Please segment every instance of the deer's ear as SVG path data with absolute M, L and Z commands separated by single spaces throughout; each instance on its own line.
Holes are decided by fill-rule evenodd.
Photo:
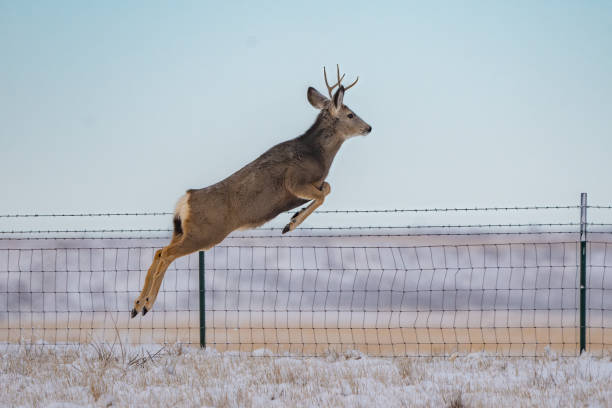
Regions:
M 333 97 L 332 102 L 332 108 L 334 112 L 338 112 L 341 108 L 343 104 L 343 99 L 345 91 L 345 90 L 344 86 L 340 85 L 339 89 L 336 92 Z
M 307 98 L 310 104 L 315 108 L 320 110 L 324 108 L 327 104 L 329 100 L 328 98 L 327 98 L 319 92 L 314 88 L 313 87 L 309 87 L 307 93 Z

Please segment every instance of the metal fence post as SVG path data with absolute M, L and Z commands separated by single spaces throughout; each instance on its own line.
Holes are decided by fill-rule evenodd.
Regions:
M 206 340 L 205 333 L 206 335 L 205 302 L 205 262 L 204 251 L 199 251 L 199 313 L 200 335 L 200 347 L 205 348 L 206 344 Z
M 586 260 L 587 226 L 587 193 L 581 193 L 581 201 L 580 208 L 581 212 L 580 221 L 580 353 L 586 352 Z

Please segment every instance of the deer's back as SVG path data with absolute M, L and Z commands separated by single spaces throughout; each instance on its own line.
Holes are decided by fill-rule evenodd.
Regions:
M 314 153 L 308 146 L 304 146 L 296 138 L 275 146 L 227 178 L 206 188 L 188 191 L 188 199 L 192 221 L 209 224 L 224 223 L 228 233 L 238 228 L 251 228 L 267 222 L 282 212 L 293 209 L 307 202 L 289 193 L 284 186 L 286 174 L 290 170 L 304 178 L 304 182 L 322 181 L 328 173 L 318 161 Z

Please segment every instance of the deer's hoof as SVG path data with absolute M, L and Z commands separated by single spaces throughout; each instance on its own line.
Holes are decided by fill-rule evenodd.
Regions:
M 282 231 L 282 234 L 284 234 L 290 231 L 290 224 L 287 224 Z
M 131 313 L 131 318 L 134 318 L 138 313 L 138 312 L 135 308 L 133 310 L 132 308 L 130 315 Z
M 146 307 L 143 307 L 142 312 L 142 316 L 145 316 L 147 314 L 148 310 Z

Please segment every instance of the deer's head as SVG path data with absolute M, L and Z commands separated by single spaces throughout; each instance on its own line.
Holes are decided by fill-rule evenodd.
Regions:
M 328 89 L 329 99 L 312 87 L 308 87 L 307 98 L 311 105 L 317 109 L 321 110 L 321 114 L 330 121 L 336 134 L 344 139 L 359 135 L 365 135 L 371 132 L 372 127 L 364 121 L 353 111 L 347 106 L 343 104 L 343 99 L 346 91 L 355 85 L 359 78 L 357 78 L 349 87 L 344 87 L 341 82 L 345 75 L 340 76 L 339 66 L 337 64 L 337 82 L 331 87 L 328 82 L 325 67 L 324 68 L 324 76 L 326 85 Z M 335 93 L 331 92 L 338 87 Z

